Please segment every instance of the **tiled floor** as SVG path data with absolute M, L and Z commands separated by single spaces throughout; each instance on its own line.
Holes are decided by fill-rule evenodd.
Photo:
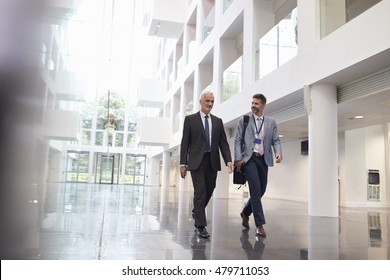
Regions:
M 390 209 L 340 208 L 340 218 L 308 217 L 307 212 L 307 204 L 282 200 L 263 199 L 267 222 L 266 226 L 267 238 L 256 240 L 252 216 L 250 221 L 252 228 L 248 231 L 243 230 L 239 213 L 244 202 L 244 198 L 214 199 L 207 210 L 209 224 L 207 228 L 212 237 L 208 240 L 201 239 L 194 234 L 193 220 L 191 216 L 192 204 L 192 192 L 178 192 L 176 188 L 171 188 L 163 193 L 160 187 L 137 186 L 77 184 L 57 184 L 49 186 L 50 192 L 47 198 L 43 223 L 40 230 L 40 244 L 38 259 L 63 260 L 71 259 L 76 260 L 127 260 L 131 259 L 146 260 L 184 260 L 199 259 L 232 260 L 258 259 L 273 260 L 295 260 L 308 259 L 331 260 L 344 259 L 351 260 L 390 259 L 389 237 Z

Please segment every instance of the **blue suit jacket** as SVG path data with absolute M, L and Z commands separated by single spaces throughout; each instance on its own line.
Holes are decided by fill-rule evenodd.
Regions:
M 234 147 L 234 161 L 243 160 L 246 162 L 250 159 L 253 153 L 254 148 L 255 134 L 255 124 L 253 114 L 250 114 L 248 125 L 245 132 L 244 141 L 245 145 L 242 146 L 242 134 L 244 125 L 243 124 L 243 116 L 239 121 L 237 125 Z M 273 153 L 282 155 L 282 150 L 277 128 L 276 121 L 272 118 L 268 116 L 264 115 L 264 122 L 263 126 L 264 132 L 263 146 L 264 148 L 264 157 L 265 161 L 268 166 L 274 166 L 274 158 Z

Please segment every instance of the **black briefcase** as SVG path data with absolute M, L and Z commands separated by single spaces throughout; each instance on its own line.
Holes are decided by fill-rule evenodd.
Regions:
M 242 185 L 246 183 L 245 170 L 245 165 L 242 165 L 240 171 L 237 171 L 237 167 L 236 166 L 234 167 L 233 178 L 233 183 L 236 184 Z

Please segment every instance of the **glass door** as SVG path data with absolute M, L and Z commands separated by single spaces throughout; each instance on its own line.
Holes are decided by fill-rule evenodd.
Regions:
M 101 153 L 97 153 L 96 164 L 96 178 L 95 182 L 97 183 L 104 184 L 118 184 L 119 180 L 120 154 L 109 154 L 109 155 Z
M 113 184 L 113 180 L 114 176 L 113 177 L 114 167 L 114 156 L 112 155 L 113 156 L 102 155 L 101 158 L 100 178 L 100 183 L 107 184 Z

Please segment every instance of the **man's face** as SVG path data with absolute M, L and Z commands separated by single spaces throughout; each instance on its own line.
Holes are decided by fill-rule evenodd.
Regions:
M 263 115 L 264 107 L 265 109 L 265 104 L 261 103 L 261 101 L 259 99 L 253 98 L 252 101 L 251 109 L 253 114 L 260 116 Z
M 213 94 L 209 93 L 207 93 L 203 95 L 200 101 L 201 109 L 202 112 L 208 115 L 213 107 L 214 102 L 214 98 Z

